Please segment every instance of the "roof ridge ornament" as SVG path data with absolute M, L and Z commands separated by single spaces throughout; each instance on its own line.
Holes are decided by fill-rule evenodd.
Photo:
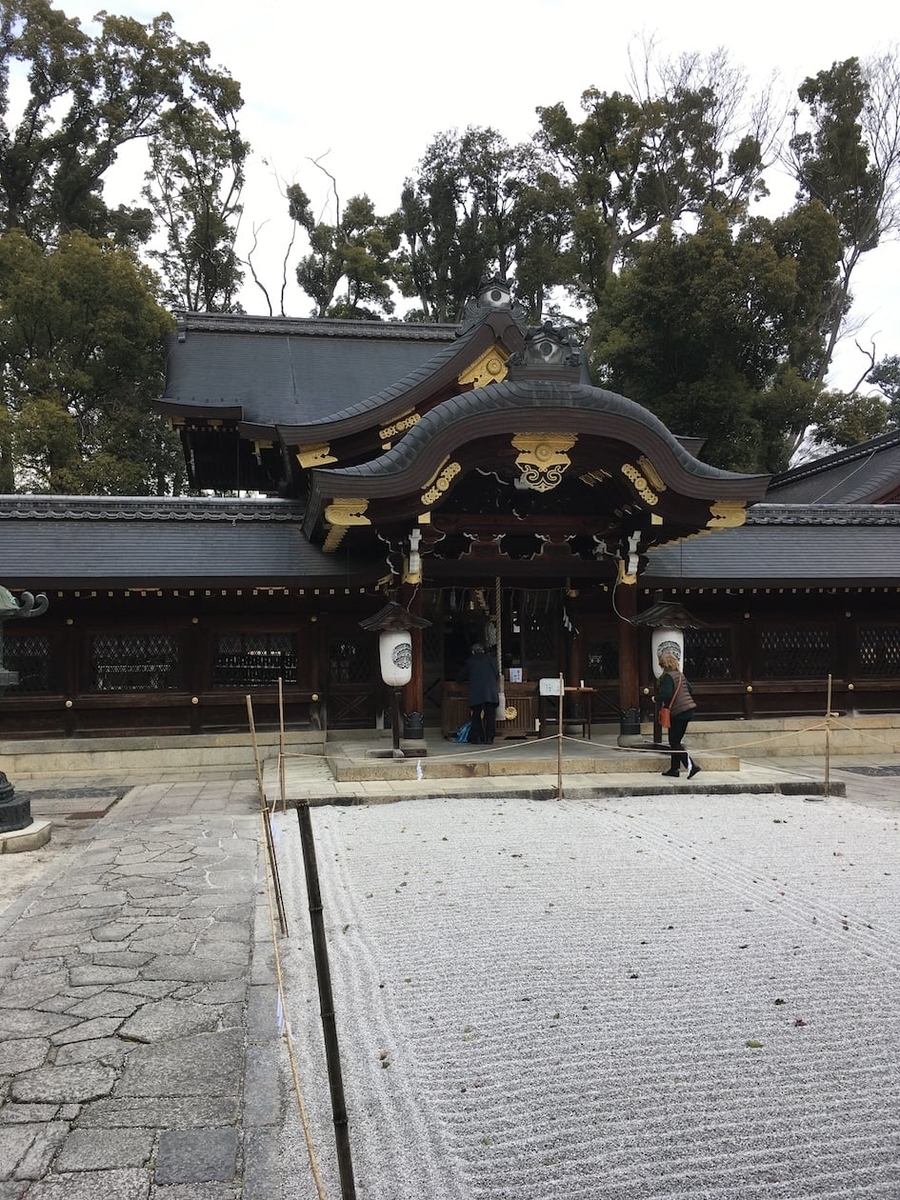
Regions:
M 539 327 L 527 330 L 523 351 L 511 354 L 508 360 L 509 379 L 552 378 L 578 380 L 581 376 L 583 351 L 573 340 L 574 331 L 570 328 L 558 327 L 548 320 Z
M 524 322 L 525 310 L 512 298 L 512 285 L 505 277 L 496 272 L 490 276 L 485 276 L 480 280 L 476 298 L 467 302 L 460 325 L 460 332 L 464 332 L 474 324 L 480 322 L 487 313 L 497 311 L 509 312 L 513 319 Z

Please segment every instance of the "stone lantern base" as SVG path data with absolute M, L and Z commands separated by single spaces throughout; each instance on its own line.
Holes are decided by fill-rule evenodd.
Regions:
M 14 788 L 4 773 L 0 771 L 0 834 L 9 832 L 13 832 L 27 828 L 33 821 L 30 810 L 30 800 L 16 797 Z

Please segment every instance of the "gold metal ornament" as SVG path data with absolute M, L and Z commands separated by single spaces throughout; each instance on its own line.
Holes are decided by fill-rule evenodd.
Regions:
M 330 528 L 323 544 L 323 550 L 330 553 L 337 549 L 350 527 L 371 525 L 371 521 L 365 514 L 369 503 L 368 499 L 335 499 L 325 508 L 324 517 Z
M 630 463 L 624 463 L 621 468 L 622 474 L 630 481 L 640 497 L 650 508 L 659 503 L 659 496 L 651 487 L 648 481 L 637 467 Z
M 462 385 L 471 384 L 475 390 L 494 382 L 501 382 L 507 375 L 507 353 L 496 343 L 458 376 L 458 383 Z
M 733 528 L 742 526 L 746 520 L 746 504 L 742 501 L 720 501 L 713 503 L 710 507 L 710 519 L 708 523 L 708 529 L 714 529 Z
M 431 506 L 446 493 L 455 477 L 459 474 L 462 468 L 458 462 L 453 461 L 446 464 L 438 473 L 431 486 L 422 493 L 421 501 L 424 506 Z
M 305 469 L 321 466 L 336 462 L 337 458 L 331 454 L 330 444 L 300 446 L 296 455 L 298 463 Z
M 567 453 L 577 442 L 577 434 L 544 432 L 531 434 L 517 434 L 510 443 L 520 452 L 515 462 L 520 471 L 522 484 L 532 490 L 546 492 L 558 486 L 571 461 Z

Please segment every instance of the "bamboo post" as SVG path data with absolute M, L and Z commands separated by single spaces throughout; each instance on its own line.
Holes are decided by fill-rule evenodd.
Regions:
M 279 778 L 281 805 L 282 813 L 286 811 L 285 757 L 285 733 L 283 679 L 279 675 L 278 682 L 279 724 Z
M 825 718 L 825 757 L 824 790 L 825 798 L 828 799 L 830 795 L 830 739 L 832 710 L 832 677 L 830 673 L 827 678 L 827 704 Z
M 559 680 L 558 723 L 558 789 L 557 800 L 563 799 L 563 765 L 562 765 L 564 701 L 565 690 L 564 685 L 564 677 L 560 673 Z
M 249 726 L 254 750 L 261 815 L 264 831 L 268 859 L 272 877 L 282 935 L 287 936 L 288 928 L 271 826 L 270 812 L 266 803 L 258 744 L 256 733 L 251 696 L 247 694 L 246 699 Z
M 263 811 L 267 811 L 267 807 L 265 795 L 262 770 L 251 696 L 247 694 L 245 698 L 252 744 L 253 748 L 260 805 Z

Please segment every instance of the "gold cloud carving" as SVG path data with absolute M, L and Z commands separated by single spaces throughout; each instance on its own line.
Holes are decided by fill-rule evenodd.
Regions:
M 520 452 L 516 460 L 523 484 L 532 490 L 545 492 L 558 486 L 571 461 L 567 453 L 577 442 L 577 434 L 541 432 L 530 434 L 516 434 L 510 443 Z

